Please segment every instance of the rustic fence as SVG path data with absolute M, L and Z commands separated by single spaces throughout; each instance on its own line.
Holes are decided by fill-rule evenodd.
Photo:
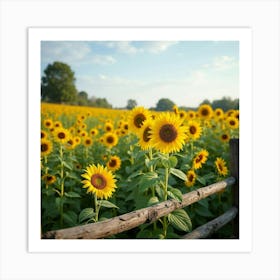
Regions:
M 95 223 L 47 232 L 41 236 L 42 238 L 49 239 L 94 239 L 103 238 L 132 229 L 142 224 L 154 222 L 160 218 L 167 215 L 177 209 L 183 208 L 190 205 L 211 195 L 219 192 L 230 186 L 233 186 L 232 190 L 233 202 L 232 208 L 213 220 L 195 229 L 191 232 L 183 236 L 184 239 L 192 239 L 205 238 L 229 222 L 233 220 L 233 238 L 239 238 L 239 139 L 230 139 L 230 170 L 231 176 L 222 181 L 195 190 L 183 195 L 182 201 L 171 199 L 146 208 L 141 209 L 128 213 L 103 221 Z

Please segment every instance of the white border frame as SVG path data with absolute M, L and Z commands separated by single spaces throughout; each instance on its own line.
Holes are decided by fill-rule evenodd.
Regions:
M 252 244 L 252 171 L 251 166 L 247 159 L 252 158 L 252 150 L 246 148 L 252 141 L 252 114 L 251 107 L 252 103 L 251 78 L 252 65 L 251 28 L 186 28 L 182 27 L 146 28 L 32 28 L 28 29 L 29 39 L 29 135 L 29 242 L 29 252 L 36 252 L 162 252 L 250 252 Z M 40 47 L 41 41 L 49 41 L 55 41 L 129 41 L 140 40 L 156 41 L 239 41 L 239 90 L 241 119 L 240 120 L 240 211 L 239 219 L 240 223 L 240 239 L 212 240 L 106 240 L 45 240 L 40 237 L 41 210 L 40 201 L 40 155 L 40 140 L 39 136 L 40 126 L 40 90 L 40 76 L 41 72 L 40 58 L 41 52 Z M 246 115 L 241 112 L 246 109 Z
M 0 249 L 0 280 L 52 280 L 63 279 L 68 280 L 113 279 L 117 280 L 146 279 L 162 280 L 179 279 L 203 280 L 207 279 L 220 280 L 253 280 L 280 280 L 279 264 L 280 260 L 280 237 L 279 143 L 280 111 L 279 86 L 280 66 L 279 62 L 280 36 L 280 8 L 278 0 L 171 0 L 112 1 L 50 0 L 31 1 L 27 0 L 0 0 L 0 7 L 0 127 L 1 131 L 0 144 Z M 40 27 L 135 26 L 144 26 L 231 27 L 248 27 L 252 28 L 253 64 L 253 142 L 248 144 L 248 149 L 253 149 L 253 241 L 251 253 L 199 253 L 153 254 L 149 253 L 103 254 L 77 253 L 73 254 L 39 253 L 33 254 L 28 252 L 27 241 L 28 207 L 27 154 L 27 69 L 27 27 Z M 263 190 L 270 194 L 267 200 L 263 198 Z M 16 126 L 19 137 L 10 137 L 14 132 Z M 267 235 L 269 226 L 273 228 Z

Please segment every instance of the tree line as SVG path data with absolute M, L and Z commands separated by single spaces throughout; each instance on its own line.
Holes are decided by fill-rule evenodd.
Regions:
M 83 91 L 78 92 L 75 85 L 76 78 L 70 66 L 64 63 L 55 61 L 53 64 L 49 64 L 44 71 L 44 74 L 41 79 L 41 101 L 46 102 L 64 104 L 109 108 L 113 107 L 107 100 L 106 98 L 89 97 L 87 92 Z M 221 99 L 210 102 L 207 98 L 198 105 L 207 104 L 211 105 L 213 109 L 220 108 L 226 111 L 230 109 L 239 109 L 239 99 L 232 99 L 229 97 L 224 97 Z M 157 103 L 155 107 L 149 109 L 157 111 L 171 111 L 175 103 L 171 100 L 167 98 L 161 98 Z M 138 105 L 136 100 L 129 99 L 125 108 L 118 108 L 121 109 L 126 109 L 130 110 Z M 198 107 L 188 107 L 182 106 L 178 108 L 186 111 L 191 110 L 197 110 Z

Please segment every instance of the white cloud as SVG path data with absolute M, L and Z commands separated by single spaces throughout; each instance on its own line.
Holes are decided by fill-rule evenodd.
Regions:
M 117 62 L 117 60 L 111 56 L 103 55 L 93 55 L 92 60 L 91 60 L 94 64 L 107 65 L 113 64 Z
M 141 41 L 136 42 L 130 41 L 109 41 L 111 42 L 100 43 L 102 44 L 109 48 L 113 48 L 119 52 L 127 54 L 133 54 L 146 52 L 151 53 L 157 54 L 161 53 L 165 51 L 170 47 L 178 43 L 175 41 Z

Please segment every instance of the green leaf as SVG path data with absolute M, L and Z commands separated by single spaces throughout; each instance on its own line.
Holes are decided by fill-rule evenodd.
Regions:
M 68 212 L 63 213 L 63 219 L 71 226 L 75 226 L 77 223 L 77 215 L 76 213 L 72 211 L 68 211 Z
M 67 163 L 68 162 L 62 161 L 62 162 L 63 166 L 64 166 L 70 170 L 74 169 Z
M 187 180 L 187 177 L 185 173 L 178 169 L 172 168 L 170 168 L 170 173 L 179 178 L 185 181 Z
M 190 218 L 184 209 L 177 209 L 168 215 L 168 220 L 172 226 L 174 226 L 176 229 L 187 232 L 191 231 L 192 227 L 192 223 Z
M 80 223 L 86 220 L 93 218 L 95 215 L 94 209 L 92 208 L 86 208 L 82 210 L 79 215 L 79 223 Z
M 78 193 L 74 192 L 67 192 L 69 193 L 65 193 L 65 196 L 69 198 L 81 198 L 81 197 Z
M 150 230 L 146 229 L 142 230 L 139 232 L 138 233 L 136 236 L 136 238 L 141 239 L 148 239 L 152 238 L 152 232 Z
M 113 203 L 106 200 L 99 200 L 98 203 L 100 206 L 108 208 L 120 208 L 114 204 Z
M 153 186 L 157 184 L 158 180 L 158 174 L 155 172 L 149 172 L 145 174 L 141 177 L 139 184 L 139 191 L 142 192 L 146 191 L 148 189 Z
M 148 202 L 148 206 L 150 206 L 158 203 L 159 201 L 158 197 L 154 196 L 150 198 Z
M 167 194 L 168 192 L 169 197 L 170 197 L 177 200 L 181 202 L 182 200 L 182 194 L 180 190 L 169 186 L 168 190 Z
M 208 217 L 206 218 L 213 217 L 214 217 L 213 213 L 208 209 L 202 206 L 197 207 L 195 209 L 195 213 L 203 217 Z
M 177 158 L 175 156 L 171 156 L 169 159 L 170 166 L 171 168 L 175 168 L 178 162 Z
M 206 181 L 203 177 L 199 176 L 197 176 L 196 180 L 201 183 L 201 184 L 205 186 L 206 185 Z
M 159 185 L 158 184 L 155 188 L 156 192 L 160 199 L 161 201 L 164 197 L 164 192 L 163 188 Z

